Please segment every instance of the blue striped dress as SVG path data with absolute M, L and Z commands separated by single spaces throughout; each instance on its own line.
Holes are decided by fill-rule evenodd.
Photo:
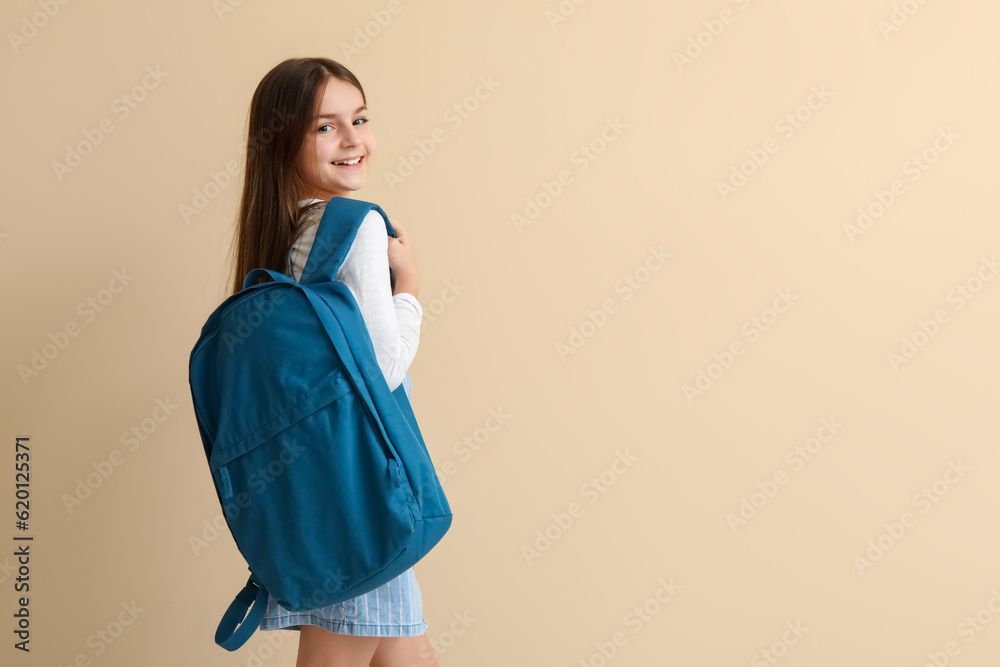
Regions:
M 414 571 L 412 567 L 401 575 L 380 587 L 361 596 L 342 602 L 311 610 L 296 612 L 289 611 L 276 602 L 273 598 L 269 598 L 266 613 L 259 626 L 261 630 L 291 629 L 300 630 L 302 625 L 314 625 L 338 634 L 366 636 L 395 637 L 422 635 L 428 626 L 422 615 L 422 599 Z

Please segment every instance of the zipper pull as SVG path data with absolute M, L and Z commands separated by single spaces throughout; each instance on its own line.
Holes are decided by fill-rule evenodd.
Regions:
M 230 476 L 226 467 L 222 466 L 219 470 L 220 479 L 223 486 L 223 498 L 227 498 L 232 497 L 233 494 Z
M 390 476 L 394 484 L 397 488 L 401 487 L 401 482 L 400 480 L 397 461 L 393 457 L 389 461 L 389 466 Z

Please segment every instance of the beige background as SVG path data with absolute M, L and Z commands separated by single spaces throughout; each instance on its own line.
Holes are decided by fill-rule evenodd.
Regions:
M 186 362 L 202 323 L 225 294 L 227 252 L 240 182 L 219 176 L 241 153 L 250 98 L 259 79 L 284 57 L 322 55 L 347 63 L 365 85 L 378 147 L 367 187 L 355 194 L 410 224 L 420 264 L 426 323 L 413 367 L 415 410 L 455 514 L 451 531 L 416 568 L 441 665 L 923 665 L 995 666 L 1000 653 L 1000 597 L 996 413 L 1000 284 L 987 264 L 1000 250 L 996 193 L 1000 59 L 994 2 L 793 1 L 571 2 L 536 0 L 484 4 L 409 0 L 350 3 L 185 0 L 166 3 L 15 1 L 2 7 L 4 216 L 0 226 L 3 397 L 2 554 L 14 552 L 14 438 L 31 437 L 31 653 L 13 650 L 14 557 L 0 557 L 4 665 L 136 665 L 294 665 L 297 633 L 259 633 L 232 655 L 213 644 L 216 624 L 248 574 L 229 532 L 211 532 L 220 514 L 191 408 Z M 64 497 L 118 449 L 120 465 L 82 502 L 68 507 Z M 447 138 L 400 184 L 385 181 L 437 127 Z M 845 228 L 897 181 L 898 195 L 881 217 L 851 241 Z M 769 159 L 724 201 L 717 184 L 767 144 Z M 74 322 L 80 328 L 37 375 L 22 376 L 18 369 Z M 626 450 L 636 460 L 599 494 L 584 488 Z M 95 639 L 133 601 L 142 610 L 110 646 Z M 905 364 L 891 362 L 938 311 L 943 322 Z M 53 167 L 89 134 L 101 140 L 68 174 Z M 819 434 L 829 441 L 803 466 L 793 452 Z M 519 231 L 511 216 L 526 213 L 526 197 L 547 206 Z M 147 438 L 130 452 L 121 436 L 146 421 Z M 558 353 L 575 328 L 591 335 L 570 355 Z M 716 376 L 702 396 L 685 397 L 701 371 Z M 744 346 L 726 370 L 711 364 L 736 341 Z M 651 245 L 671 254 L 665 264 L 645 273 Z M 784 313 L 767 312 L 781 289 L 796 298 Z M 760 505 L 754 517 L 732 528 L 744 500 Z M 646 281 L 627 301 L 620 282 L 627 274 Z M 133 277 L 117 294 L 103 291 L 121 269 Z M 353 55 L 342 50 L 367 28 L 374 36 Z M 472 107 L 459 127 L 444 114 L 456 104 Z M 609 118 L 625 126 L 608 144 L 600 136 Z M 797 111 L 803 120 L 790 138 L 780 119 Z M 552 201 L 544 190 L 565 169 L 566 184 Z M 580 510 L 566 530 L 554 523 L 574 502 Z M 179 406 L 158 424 L 157 399 Z M 119 96 L 144 98 L 124 117 Z M 913 156 L 925 153 L 934 163 L 914 172 Z M 593 143 L 596 160 L 581 160 L 580 146 Z M 86 299 L 106 299 L 101 311 L 88 313 Z M 188 220 L 198 192 L 211 195 Z M 497 429 L 490 410 L 510 415 Z

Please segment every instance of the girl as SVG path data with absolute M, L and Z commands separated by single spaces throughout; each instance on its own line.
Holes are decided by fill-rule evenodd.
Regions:
M 245 178 L 234 243 L 233 294 L 241 290 L 244 275 L 256 266 L 281 271 L 299 280 L 325 206 L 332 197 L 344 197 L 364 186 L 376 144 L 371 130 L 363 88 L 355 76 L 341 64 L 325 58 L 295 58 L 278 64 L 259 82 L 250 107 Z M 392 581 L 355 599 L 303 612 L 291 612 L 270 599 L 260 630 L 292 629 L 301 631 L 296 667 L 342 666 L 359 667 L 437 667 L 438 663 L 426 635 L 420 590 L 412 567 Z M 397 237 L 389 237 L 382 217 L 374 210 L 365 217 L 337 275 L 355 297 L 372 339 L 377 360 L 391 390 L 403 383 L 408 396 L 410 388 L 408 369 L 417 349 L 422 309 L 418 302 L 419 274 L 408 228 L 390 218 Z

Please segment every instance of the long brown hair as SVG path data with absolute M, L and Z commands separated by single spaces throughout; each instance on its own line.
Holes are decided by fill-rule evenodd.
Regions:
M 367 105 L 364 90 L 355 75 L 338 62 L 325 58 L 292 58 L 282 62 L 269 71 L 259 83 L 252 98 L 249 113 L 244 183 L 231 252 L 233 263 L 232 294 L 242 290 L 244 277 L 250 270 L 260 267 L 282 272 L 296 234 L 296 222 L 300 213 L 298 204 L 305 187 L 297 166 L 297 156 L 318 111 L 319 92 L 329 77 L 338 78 L 356 87 Z

